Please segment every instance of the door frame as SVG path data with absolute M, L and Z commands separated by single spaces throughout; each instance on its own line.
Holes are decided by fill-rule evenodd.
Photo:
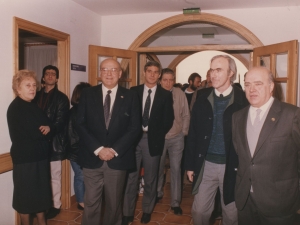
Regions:
M 57 56 L 58 68 L 61 74 L 60 78 L 57 83 L 59 90 L 66 94 L 69 98 L 70 88 L 70 35 L 54 29 L 35 23 L 16 17 L 13 18 L 14 26 L 14 44 L 13 48 L 14 54 L 14 73 L 18 72 L 19 64 L 19 29 L 21 29 L 43 36 L 53 39 L 57 41 Z M 70 199 L 71 195 L 70 186 L 70 164 L 68 160 L 62 160 L 62 173 L 61 177 L 62 181 L 62 194 L 61 198 L 62 204 L 62 208 L 65 209 L 70 208 Z M 15 223 L 16 225 L 20 224 L 20 219 L 18 213 L 15 214 L 16 218 Z M 12 168 L 7 167 L 6 170 L 12 170 Z M 8 165 L 12 165 L 12 163 L 7 163 Z
M 193 14 L 189 15 L 181 14 L 170 17 L 158 22 L 147 29 L 137 37 L 131 45 L 130 44 L 129 50 L 133 50 L 139 52 L 154 52 L 158 52 L 164 49 L 164 53 L 168 50 L 164 47 L 156 48 L 155 51 L 151 51 L 150 47 L 148 51 L 146 47 L 142 47 L 143 43 L 151 37 L 158 32 L 171 27 L 179 26 L 192 23 L 207 23 L 216 25 L 221 26 L 232 31 L 242 37 L 246 39 L 252 46 L 252 48 L 257 47 L 263 46 L 263 44 L 252 32 L 242 25 L 233 20 L 219 15 L 207 13 L 203 13 L 199 14 Z M 229 50 L 236 50 L 245 47 L 249 48 L 246 50 L 251 50 L 250 46 L 238 45 L 227 45 L 227 47 L 220 49 L 220 45 L 216 50 L 220 50 L 224 51 Z M 181 46 L 177 48 L 178 51 L 190 51 L 191 49 L 195 49 L 195 46 Z M 203 49 L 206 45 L 200 45 L 198 50 L 215 50 L 210 48 L 214 47 L 209 45 L 209 49 Z M 175 51 L 176 49 L 172 48 L 172 51 Z
M 134 86 L 136 86 L 137 82 L 137 54 L 135 51 L 115 48 L 101 46 L 89 45 L 89 73 L 88 78 L 89 82 L 92 86 L 97 85 L 100 80 L 101 82 L 101 78 L 98 76 L 99 68 L 98 69 L 99 61 L 99 57 L 111 57 L 117 60 L 117 58 L 122 58 L 127 60 L 122 60 L 120 63 L 122 69 L 126 69 L 125 68 L 128 62 L 128 64 L 130 71 L 129 77 L 125 80 L 122 81 L 129 83 L 129 87 Z

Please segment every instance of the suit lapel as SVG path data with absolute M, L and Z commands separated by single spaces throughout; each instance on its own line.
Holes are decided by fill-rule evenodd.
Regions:
M 249 110 L 249 106 L 244 109 L 243 108 L 244 112 L 242 115 L 240 120 L 241 122 L 241 123 L 239 131 L 241 135 L 241 140 L 244 146 L 243 150 L 244 149 L 246 149 L 246 153 L 249 160 L 253 157 L 251 157 L 250 149 L 248 144 L 247 133 L 247 122 Z
M 254 158 L 259 151 L 266 140 L 272 132 L 273 129 L 280 117 L 280 112 L 281 110 L 280 103 L 278 100 L 274 99 L 274 101 L 270 108 L 270 109 L 266 117 L 265 121 L 261 130 L 257 144 L 253 157 Z
M 160 94 L 161 92 L 161 88 L 158 84 L 157 87 L 154 97 L 152 106 L 150 114 L 150 119 L 151 121 L 151 116 L 154 111 L 155 113 L 155 111 L 159 104 L 160 98 L 158 98 L 162 95 Z
M 95 109 L 95 114 L 99 115 L 99 119 L 100 119 L 102 125 L 105 127 L 104 111 L 103 106 L 103 97 L 102 88 L 102 84 L 101 84 L 96 87 L 98 87 L 95 91 L 94 95 L 95 103 L 96 111 Z
M 120 108 L 122 105 L 125 99 L 125 97 L 123 93 L 123 92 L 120 87 L 118 87 L 116 95 L 114 104 L 112 110 L 111 121 L 110 119 L 109 128 L 113 123 L 119 112 Z

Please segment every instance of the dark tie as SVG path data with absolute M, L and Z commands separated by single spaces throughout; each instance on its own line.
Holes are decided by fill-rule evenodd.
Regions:
M 143 127 L 147 127 L 148 126 L 149 114 L 151 102 L 151 98 L 150 95 L 152 91 L 150 88 L 148 91 L 148 95 L 146 99 L 144 110 L 143 117 L 143 119 L 142 123 Z
M 223 95 L 224 94 L 220 94 L 219 98 L 220 96 L 222 99 Z
M 110 108 L 111 98 L 110 96 L 111 90 L 109 90 L 108 89 L 107 94 L 105 98 L 104 105 L 104 114 L 106 127 L 107 129 L 109 124 L 110 118 Z

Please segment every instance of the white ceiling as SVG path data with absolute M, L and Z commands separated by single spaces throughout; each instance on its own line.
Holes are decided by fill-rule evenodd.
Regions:
M 184 8 L 199 7 L 203 10 L 215 10 L 226 9 L 249 8 L 276 7 L 300 6 L 300 0 L 71 0 L 95 12 L 100 15 L 113 15 L 132 14 L 147 13 L 170 12 L 176 12 L 180 11 Z

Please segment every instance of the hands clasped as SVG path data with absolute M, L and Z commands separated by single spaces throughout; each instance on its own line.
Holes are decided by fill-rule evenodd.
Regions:
M 108 161 L 115 157 L 115 152 L 110 148 L 105 147 L 103 148 L 102 148 L 100 152 L 98 154 L 99 158 L 104 161 Z

